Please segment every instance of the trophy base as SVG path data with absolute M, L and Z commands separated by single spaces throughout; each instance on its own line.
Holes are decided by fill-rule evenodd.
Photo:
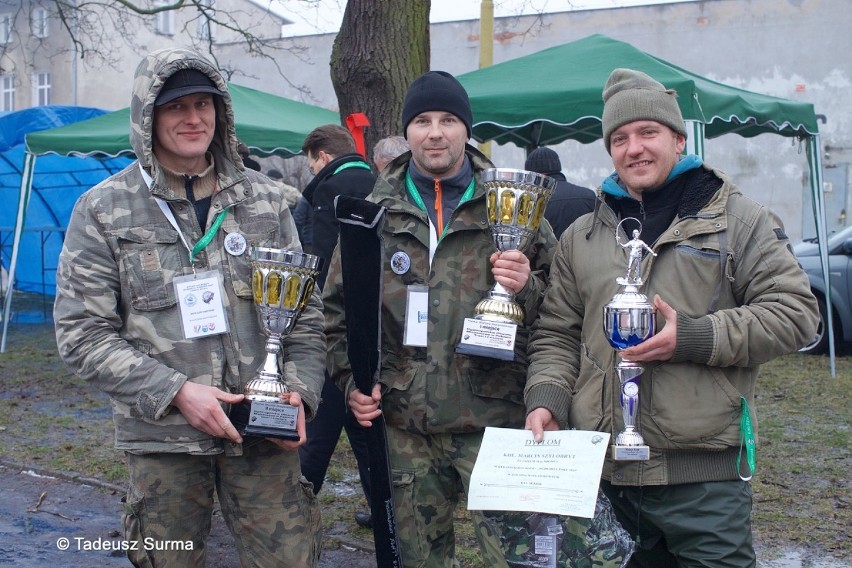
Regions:
M 616 461 L 647 461 L 650 457 L 650 453 L 649 446 L 645 445 L 629 446 L 624 446 L 614 445 L 611 447 L 612 453 L 612 459 Z
M 296 427 L 298 415 L 298 408 L 281 401 L 252 400 L 246 399 L 242 403 L 232 406 L 229 417 L 232 423 L 242 436 L 250 436 L 265 437 L 296 441 L 300 439 Z
M 515 357 L 514 352 L 514 347 L 517 328 L 516 324 L 508 322 L 489 321 L 476 317 L 474 318 L 465 318 L 462 333 L 462 339 L 456 346 L 455 351 L 464 354 L 498 359 L 508 361 L 513 361 Z

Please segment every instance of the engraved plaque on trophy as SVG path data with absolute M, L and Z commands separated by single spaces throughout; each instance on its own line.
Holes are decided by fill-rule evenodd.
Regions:
M 493 168 L 482 171 L 482 180 L 486 188 L 486 200 L 487 218 L 494 244 L 498 251 L 517 250 L 524 251 L 533 240 L 544 218 L 544 210 L 556 184 L 555 179 L 530 171 L 503 168 Z M 523 325 L 524 308 L 514 301 L 514 293 L 496 282 L 485 298 L 476 305 L 474 318 L 465 318 L 461 341 L 456 347 L 457 352 L 512 361 L 514 358 L 514 344 L 518 325 Z
M 623 287 L 621 291 L 614 295 L 603 311 L 603 326 L 607 339 L 614 349 L 620 351 L 639 344 L 650 338 L 655 333 L 655 309 L 644 294 L 638 291 L 643 282 L 641 276 L 641 262 L 645 251 L 656 256 L 647 244 L 638 239 L 642 229 L 632 231 L 632 240 L 623 242 L 618 233 L 623 223 L 629 219 L 639 223 L 635 218 L 625 218 L 616 229 L 616 243 L 629 253 L 625 276 L 616 278 L 616 282 Z M 620 358 L 614 369 L 620 381 L 621 404 L 624 429 L 615 437 L 612 452 L 612 459 L 622 461 L 648 461 L 650 452 L 638 430 L 639 394 L 643 368 L 641 363 L 626 361 Z
M 299 440 L 297 429 L 298 409 L 282 399 L 280 395 L 290 392 L 283 380 L 278 361 L 282 339 L 292 331 L 300 315 L 308 303 L 323 262 L 320 257 L 296 251 L 258 247 L 252 247 L 250 252 L 252 265 L 252 287 L 255 304 L 262 328 L 267 336 L 265 349 L 266 357 L 256 376 L 244 386 L 243 392 L 246 396 L 244 402 L 233 407 L 229 416 L 241 435 L 270 437 L 291 440 Z

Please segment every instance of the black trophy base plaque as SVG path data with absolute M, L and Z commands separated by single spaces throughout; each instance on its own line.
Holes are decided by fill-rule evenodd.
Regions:
M 298 408 L 281 401 L 246 400 L 241 403 L 231 407 L 230 420 L 242 436 L 253 436 L 274 438 L 295 441 L 300 439 L 297 429 Z

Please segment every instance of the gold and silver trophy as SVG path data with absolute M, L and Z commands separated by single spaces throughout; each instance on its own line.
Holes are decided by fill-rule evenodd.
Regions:
M 625 218 L 616 229 L 616 243 L 628 252 L 628 262 L 625 276 L 617 278 L 616 282 L 623 287 L 621 291 L 614 295 L 603 311 L 603 326 L 607 339 L 614 349 L 620 351 L 639 344 L 652 337 L 655 331 L 656 312 L 653 306 L 639 289 L 643 282 L 641 275 L 641 262 L 645 251 L 656 256 L 647 244 L 640 240 L 641 224 L 635 218 Z M 643 364 L 620 359 L 616 365 L 615 370 L 620 382 L 622 415 L 625 429 L 616 435 L 612 449 L 612 459 L 623 461 L 643 461 L 649 459 L 649 449 L 637 428 L 639 405 L 639 392 L 643 369 Z M 640 229 L 632 231 L 632 239 L 624 242 L 619 233 L 622 224 L 628 220 L 632 220 L 639 224 Z
M 482 171 L 482 180 L 486 188 L 487 218 L 494 244 L 498 251 L 517 250 L 524 251 L 534 239 L 544 218 L 544 211 L 556 185 L 556 179 L 530 171 L 502 168 L 493 168 Z M 458 352 L 507 360 L 514 360 L 514 343 L 518 325 L 522 325 L 525 313 L 523 307 L 514 301 L 515 294 L 496 282 L 485 298 L 477 304 L 474 317 L 465 319 L 461 342 L 455 347 Z
M 300 439 L 297 430 L 298 408 L 281 399 L 281 395 L 290 391 L 283 381 L 278 359 L 282 348 L 281 340 L 292 331 L 300 315 L 308 303 L 315 286 L 315 280 L 322 267 L 323 258 L 302 252 L 270 248 L 252 247 L 250 252 L 252 268 L 252 287 L 254 300 L 262 328 L 267 336 L 265 361 L 253 379 L 246 384 L 243 390 L 246 400 L 232 409 L 230 417 L 241 434 L 294 440 Z

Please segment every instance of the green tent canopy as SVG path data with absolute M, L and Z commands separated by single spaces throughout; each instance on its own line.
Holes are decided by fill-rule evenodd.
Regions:
M 457 77 L 468 92 L 474 116 L 473 135 L 478 141 L 491 141 L 501 144 L 511 143 L 527 148 L 557 144 L 569 139 L 590 143 L 602 137 L 601 120 L 603 109 L 602 90 L 612 70 L 622 67 L 643 71 L 669 88 L 675 89 L 684 119 L 703 124 L 704 138 L 713 138 L 731 132 L 748 138 L 764 133 L 804 138 L 818 134 L 817 119 L 812 105 L 746 91 L 707 79 L 642 51 L 629 44 L 598 34 L 461 75 Z
M 236 121 L 237 136 L 256 154 L 288 157 L 298 154 L 306 136 L 316 127 L 325 124 L 340 124 L 340 118 L 337 112 L 233 84 L 229 84 Z M 129 140 L 130 123 L 129 107 L 91 119 L 54 129 L 29 133 L 26 137 L 27 151 L 35 155 L 53 153 L 64 155 L 88 156 L 97 154 L 111 156 L 133 153 Z

